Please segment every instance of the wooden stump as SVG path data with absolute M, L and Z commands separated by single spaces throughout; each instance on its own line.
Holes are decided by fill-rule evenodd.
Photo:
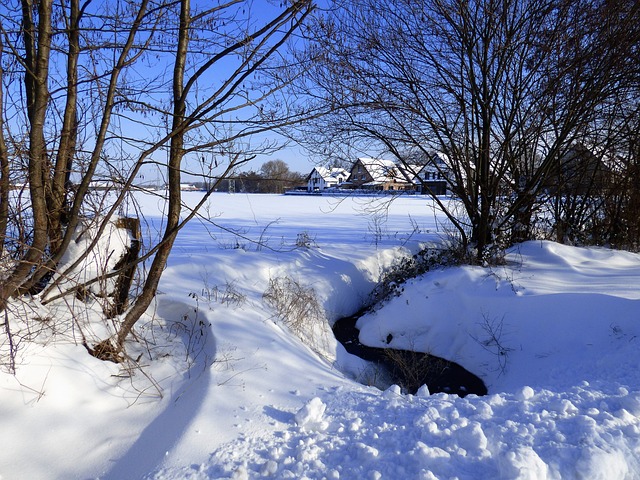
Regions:
M 113 294 L 113 300 L 105 309 L 105 314 L 109 319 L 122 314 L 128 306 L 129 294 L 136 269 L 136 261 L 138 258 L 141 246 L 141 242 L 140 219 L 132 217 L 119 218 L 116 222 L 116 227 L 125 229 L 130 233 L 131 243 L 127 248 L 126 252 L 114 267 L 114 270 L 120 270 L 117 277 Z

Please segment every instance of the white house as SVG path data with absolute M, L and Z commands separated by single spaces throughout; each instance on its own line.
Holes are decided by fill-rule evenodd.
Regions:
M 316 191 L 320 191 L 325 189 L 339 186 L 347 180 L 349 174 L 344 168 L 329 168 L 318 166 L 317 165 L 307 177 L 307 190 L 311 192 Z

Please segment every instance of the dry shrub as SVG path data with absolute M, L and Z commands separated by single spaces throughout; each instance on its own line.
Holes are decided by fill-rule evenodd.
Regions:
M 107 361 L 111 361 L 115 363 L 124 363 L 125 359 L 120 350 L 109 340 L 104 340 L 97 344 L 92 348 L 85 344 L 85 347 L 90 354 L 95 357 L 102 360 Z
M 431 383 L 432 379 L 438 377 L 448 366 L 445 360 L 424 353 L 405 350 L 385 349 L 385 356 L 389 361 L 392 366 L 392 373 L 398 382 L 406 391 L 414 393 L 423 385 Z
M 313 287 L 306 286 L 291 278 L 285 277 L 270 278 L 268 287 L 263 295 L 263 299 L 275 312 L 275 316 L 294 334 L 318 353 L 322 354 L 327 344 L 327 332 L 328 326 L 325 320 L 325 314 Z

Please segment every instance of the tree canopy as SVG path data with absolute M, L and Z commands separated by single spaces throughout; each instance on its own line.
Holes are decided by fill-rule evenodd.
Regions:
M 317 104 L 331 105 L 332 113 L 315 120 L 301 132 L 300 139 L 316 150 L 349 149 L 392 156 L 409 167 L 416 158 L 430 158 L 436 153 L 443 157 L 450 185 L 463 207 L 462 213 L 441 202 L 465 247 L 473 250 L 478 261 L 504 245 L 534 236 L 536 212 L 548 201 L 541 201 L 550 177 L 569 170 L 562 165 L 577 145 L 585 145 L 610 157 L 638 139 L 621 138 L 626 125 L 637 125 L 639 14 L 638 2 L 505 0 L 358 0 L 338 3 L 311 31 L 322 60 L 314 64 L 298 87 Z M 565 214 L 558 211 L 554 223 L 558 241 L 568 241 Z M 627 164 L 637 162 L 637 150 L 628 153 Z M 575 175 L 587 175 L 578 168 Z

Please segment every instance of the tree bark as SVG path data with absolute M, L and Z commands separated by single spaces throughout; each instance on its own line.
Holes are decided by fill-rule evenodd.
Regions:
M 4 112 L 4 95 L 3 86 L 4 78 L 3 61 L 4 45 L 2 37 L 0 35 L 0 261 L 3 258 L 8 224 L 9 224 L 9 194 L 11 187 L 10 172 L 9 155 L 5 139 L 5 134 L 4 115 L 1 113 Z M 0 299 L 4 297 L 0 291 Z
M 165 231 L 162 242 L 149 269 L 143 289 L 132 307 L 127 313 L 117 334 L 116 340 L 117 350 L 122 350 L 127 337 L 142 314 L 146 311 L 156 294 L 160 278 L 178 233 L 178 227 L 180 222 L 181 200 L 181 165 L 184 154 L 184 132 L 183 125 L 185 121 L 186 103 L 184 95 L 184 78 L 189 42 L 191 18 L 191 11 L 190 0 L 181 0 L 178 34 L 173 75 L 173 99 L 172 130 L 175 134 L 171 137 L 168 164 L 168 191 L 169 201 Z
M 64 226 L 68 221 L 68 194 L 70 175 L 76 150 L 77 125 L 78 81 L 78 65 L 80 50 L 79 26 L 81 18 L 81 13 L 78 0 L 69 0 L 69 15 L 67 23 L 68 50 L 67 55 L 66 100 L 56 160 L 50 190 L 47 191 L 48 197 L 50 250 L 55 253 L 59 251 L 62 243 Z
M 32 218 L 33 218 L 32 241 L 27 247 L 23 258 L 12 271 L 6 281 L 0 300 L 0 311 L 4 310 L 8 298 L 16 294 L 29 275 L 32 269 L 41 265 L 47 253 L 48 236 L 47 231 L 48 220 L 46 198 L 48 153 L 44 134 L 46 113 L 49 99 L 48 81 L 51 41 L 51 22 L 52 0 L 40 0 L 37 5 L 38 22 L 34 22 L 33 17 L 34 6 L 32 0 L 22 0 L 22 30 L 25 52 L 24 60 L 26 67 L 24 82 L 27 102 L 27 114 L 29 122 L 28 176 Z

